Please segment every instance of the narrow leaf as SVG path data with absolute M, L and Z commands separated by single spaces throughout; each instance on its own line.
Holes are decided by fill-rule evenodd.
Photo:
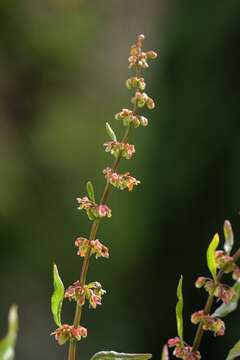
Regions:
M 240 339 L 233 347 L 230 351 L 226 359 L 227 360 L 231 360 L 235 359 L 240 356 Z
M 167 345 L 164 345 L 162 352 L 161 360 L 169 360 L 169 356 L 168 347 Z
M 178 285 L 177 290 L 177 295 L 178 301 L 176 307 L 176 313 L 177 329 L 178 335 L 182 342 L 183 340 L 183 314 L 182 316 L 183 310 L 183 297 L 182 290 L 183 276 L 181 275 Z
M 217 264 L 216 265 L 215 253 L 219 243 L 219 235 L 217 234 L 215 234 L 207 250 L 207 262 L 209 270 L 211 273 L 214 280 L 216 280 Z
M 92 184 L 91 181 L 88 181 L 86 186 L 88 195 L 90 200 L 94 202 L 95 202 L 95 198 L 94 189 Z
M 234 284 L 233 289 L 235 290 L 236 294 L 237 295 L 234 295 L 232 299 L 229 303 L 225 304 L 223 303 L 217 308 L 213 314 L 214 317 L 224 317 L 231 313 L 232 312 L 237 308 L 240 296 L 240 282 L 238 281 Z
M 89 360 L 147 360 L 153 357 L 152 356 L 151 354 L 134 354 L 124 353 L 120 353 L 113 351 L 102 351 L 97 353 Z
M 225 252 L 229 255 L 232 249 L 234 242 L 234 235 L 232 229 L 232 227 L 230 221 L 226 220 L 225 219 L 224 225 L 223 227 L 225 240 L 224 247 Z
M 60 278 L 56 264 L 54 264 L 53 269 L 53 279 L 54 291 L 51 298 L 51 308 L 54 320 L 57 326 L 61 326 L 61 312 L 64 295 L 65 290 L 61 278 Z
M 8 331 L 6 337 L 2 340 L 0 342 L 0 359 L 3 360 L 13 360 L 14 358 L 15 353 L 14 349 L 17 337 L 18 327 L 18 320 L 17 305 L 12 305 L 9 311 L 8 322 Z
M 110 123 L 106 123 L 106 130 L 111 139 L 111 140 L 116 141 L 117 141 L 117 138 L 113 130 L 109 124 Z

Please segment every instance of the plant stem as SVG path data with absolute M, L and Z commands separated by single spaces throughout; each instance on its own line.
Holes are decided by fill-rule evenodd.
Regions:
M 84 259 L 81 271 L 80 278 L 80 286 L 84 287 L 86 280 L 86 278 L 90 261 L 91 249 L 89 248 Z M 76 348 L 77 342 L 74 340 L 70 341 L 68 356 L 68 360 L 75 360 L 76 356 Z M 96 219 L 93 223 L 91 229 L 89 237 L 89 240 L 95 240 L 96 238 L 98 228 L 100 224 L 100 219 Z M 82 305 L 81 305 L 77 303 L 76 306 L 74 320 L 74 327 L 75 327 L 79 326 L 81 318 L 82 310 Z M 106 201 L 108 197 L 111 188 L 110 185 L 109 181 L 107 181 L 100 202 L 100 204 L 104 204 Z M 118 167 L 119 163 L 121 159 L 121 152 L 116 159 L 112 167 L 113 171 L 116 171 Z M 129 133 L 130 127 L 131 126 L 128 126 L 125 132 L 121 142 L 126 142 Z M 135 108 L 134 106 L 133 112 L 135 112 Z
M 198 326 L 194 340 L 193 345 L 192 352 L 197 351 L 200 345 L 203 335 L 204 330 L 203 329 L 202 322 L 200 322 Z M 207 315 L 210 313 L 214 299 L 214 295 L 209 295 L 205 306 L 204 309 L 204 314 Z M 219 271 L 216 279 L 216 283 L 220 282 L 225 271 L 228 266 L 228 264 L 224 264 L 226 265 Z M 236 262 L 240 257 L 240 249 L 238 249 L 233 256 L 233 262 Z

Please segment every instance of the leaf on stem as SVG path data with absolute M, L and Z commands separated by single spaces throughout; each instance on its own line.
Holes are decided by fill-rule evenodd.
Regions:
M 217 265 L 215 257 L 215 253 L 219 243 L 219 235 L 217 234 L 215 234 L 207 250 L 207 262 L 209 270 L 211 273 L 214 280 L 215 281 L 216 281 Z
M 169 360 L 169 357 L 168 346 L 166 345 L 165 344 L 162 351 L 161 360 Z
M 229 255 L 231 251 L 234 244 L 234 235 L 232 229 L 232 227 L 230 221 L 226 220 L 225 219 L 223 228 L 225 240 L 224 247 L 225 252 Z
M 89 360 L 147 360 L 153 357 L 152 356 L 151 354 L 134 354 L 124 353 L 120 353 L 113 351 L 102 351 L 97 353 Z
M 16 305 L 12 305 L 9 311 L 8 322 L 8 331 L 6 337 L 0 341 L 0 359 L 3 360 L 13 360 L 14 358 L 15 353 L 14 349 L 17 337 L 18 327 L 18 318 L 17 307 Z
M 61 327 L 61 313 L 63 300 L 65 291 L 63 283 L 59 275 L 58 269 L 56 265 L 57 264 L 54 264 L 53 269 L 53 279 L 54 291 L 51 298 L 51 309 L 53 316 L 55 322 L 57 326 Z
M 176 313 L 177 329 L 178 335 L 182 342 L 183 342 L 183 314 L 182 316 L 183 310 L 183 297 L 182 290 L 183 276 L 181 275 L 178 285 L 177 290 L 177 295 L 178 301 L 176 307 Z
M 111 139 L 111 140 L 116 141 L 117 141 L 117 138 L 113 130 L 109 124 L 110 123 L 106 123 L 106 130 L 108 134 Z
M 93 186 L 91 182 L 92 181 L 88 181 L 86 185 L 88 195 L 90 200 L 94 202 L 94 203 L 96 202 L 95 199 L 95 195 Z
M 240 297 L 240 282 L 238 281 L 237 280 L 233 287 L 233 290 L 234 288 L 236 294 L 233 296 L 232 300 L 228 303 L 227 304 L 223 303 L 217 308 L 213 314 L 214 317 L 224 317 L 228 315 L 229 313 L 233 312 L 237 308 Z
M 231 360 L 235 359 L 240 356 L 240 339 L 233 347 L 230 351 L 226 359 L 227 360 Z

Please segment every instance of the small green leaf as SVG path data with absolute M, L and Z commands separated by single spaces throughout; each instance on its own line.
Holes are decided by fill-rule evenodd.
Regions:
M 183 297 L 182 290 L 183 276 L 181 275 L 178 285 L 177 290 L 177 295 L 178 301 L 176 307 L 176 313 L 177 329 L 178 335 L 182 342 L 183 342 L 183 314 L 182 316 L 183 310 Z
M 230 221 L 226 220 L 225 220 L 223 229 L 224 231 L 224 235 L 225 239 L 224 248 L 225 252 L 229 255 L 232 249 L 234 242 L 234 235 L 232 229 L 232 227 Z
M 238 281 L 234 284 L 233 289 L 234 289 L 236 293 L 237 294 L 233 296 L 232 300 L 228 303 L 227 304 L 223 303 L 217 308 L 213 314 L 214 317 L 224 317 L 228 315 L 229 313 L 233 312 L 237 308 L 240 297 L 240 282 Z
M 109 124 L 110 123 L 106 123 L 106 130 L 111 139 L 111 140 L 116 141 L 117 141 L 117 138 L 113 130 Z
M 230 351 L 226 359 L 227 360 L 231 360 L 235 359 L 240 356 L 240 339 L 233 347 Z
M 97 353 L 89 360 L 147 360 L 153 357 L 152 356 L 151 354 L 136 354 L 122 353 L 118 353 L 114 351 L 102 351 Z
M 169 356 L 168 347 L 167 345 L 164 345 L 162 352 L 161 360 L 169 360 Z
M 53 269 L 53 277 L 54 291 L 51 298 L 51 308 L 54 320 L 57 326 L 61 327 L 61 312 L 64 295 L 65 290 L 61 278 L 60 278 L 56 264 L 54 264 Z
M 90 200 L 94 202 L 95 204 L 95 198 L 94 189 L 92 184 L 91 181 L 88 181 L 86 186 L 88 195 Z
M 219 243 L 219 235 L 217 234 L 215 234 L 207 250 L 207 262 L 209 270 L 211 273 L 214 280 L 216 280 L 217 265 L 215 257 L 215 253 Z
M 17 305 L 12 305 L 9 311 L 8 322 L 8 331 L 6 337 L 2 340 L 0 342 L 0 360 L 13 360 L 14 358 L 15 353 L 14 349 L 17 337 L 18 327 L 18 320 Z

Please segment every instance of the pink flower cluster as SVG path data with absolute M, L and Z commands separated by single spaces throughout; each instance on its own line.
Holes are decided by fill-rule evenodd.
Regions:
M 134 96 L 131 100 L 131 101 L 134 105 L 135 103 L 137 107 L 141 108 L 145 106 L 146 105 L 150 110 L 155 108 L 155 104 L 153 99 L 149 97 L 146 93 L 138 91 L 137 91 Z
M 80 281 L 79 280 L 75 282 L 70 286 L 66 289 L 64 297 L 68 299 L 69 301 L 74 300 L 80 304 L 81 305 L 83 305 L 85 302 L 85 287 L 83 287 L 80 285 Z
M 225 304 L 229 303 L 236 294 L 235 290 L 231 287 L 225 284 L 218 283 L 216 284 L 212 279 L 205 277 L 200 277 L 195 281 L 195 286 L 198 288 L 204 287 L 207 292 L 211 295 L 213 295 L 218 298 L 222 300 Z
M 200 360 L 201 358 L 200 352 L 198 351 L 192 351 L 192 347 L 184 343 L 184 345 L 181 341 L 179 337 L 175 337 L 168 340 L 168 345 L 170 348 L 175 347 L 173 354 L 174 355 L 178 358 L 186 360 Z
M 126 80 L 126 87 L 130 90 L 137 87 L 138 88 L 142 91 L 145 89 L 146 85 L 144 78 L 140 77 L 142 78 L 136 77 L 132 77 Z
M 71 300 L 69 301 L 74 300 L 79 303 L 80 306 L 84 305 L 85 301 L 85 297 L 89 302 L 89 306 L 95 309 L 96 309 L 97 305 L 101 305 L 102 301 L 102 297 L 106 292 L 102 287 L 100 283 L 98 282 L 92 282 L 87 285 L 81 286 L 79 280 L 73 283 L 73 285 L 69 286 L 65 292 L 65 298 Z
M 235 280 L 239 280 L 240 278 L 240 269 L 234 261 L 233 257 L 232 257 L 228 255 L 223 251 L 222 250 L 218 250 L 215 254 L 215 258 L 217 263 L 218 268 L 221 269 L 224 267 L 224 273 L 231 273 L 232 271 L 232 278 Z
M 135 148 L 134 145 L 133 145 L 126 143 L 115 141 L 110 141 L 103 144 L 106 148 L 105 149 L 106 152 L 109 152 L 116 157 L 118 157 L 120 153 L 122 157 L 128 159 L 130 159 L 135 152 Z
M 110 218 L 111 216 L 111 210 L 107 205 L 103 204 L 101 204 L 99 205 L 90 200 L 86 195 L 85 197 L 81 198 L 77 198 L 77 203 L 78 201 L 79 205 L 78 209 L 83 210 L 81 209 L 86 210 L 88 216 L 90 220 L 93 220 L 97 218 L 102 218 L 106 217 Z
M 141 124 L 144 128 L 145 127 L 148 125 L 148 120 L 146 117 L 139 115 L 135 115 L 132 110 L 131 110 L 124 108 L 114 116 L 116 120 L 120 120 L 122 121 L 124 126 L 128 126 L 132 124 L 135 128 L 139 127 Z
M 133 177 L 128 174 L 130 173 L 122 174 L 118 174 L 111 169 L 112 168 L 107 167 L 107 168 L 103 170 L 103 174 L 104 174 L 106 179 L 115 187 L 116 187 L 122 190 L 126 188 L 130 191 L 132 191 L 134 186 L 138 185 L 140 182 Z
M 220 319 L 214 317 L 210 315 L 205 314 L 203 310 L 201 310 L 192 314 L 191 318 L 191 322 L 195 324 L 197 324 L 200 322 L 202 322 L 202 326 L 204 330 L 208 331 L 212 331 L 216 334 L 214 335 L 223 336 L 225 332 L 225 326 L 224 322 Z
M 142 45 L 145 37 L 142 34 L 138 36 L 138 38 L 136 44 L 132 45 L 130 51 L 130 56 L 128 59 L 129 64 L 129 68 L 132 68 L 133 66 L 145 69 L 149 67 L 148 63 L 147 62 L 148 59 L 154 59 L 157 57 L 157 53 L 153 51 L 143 52 L 141 50 Z
M 91 255 L 95 254 L 96 259 L 100 257 L 109 258 L 109 252 L 108 248 L 101 243 L 98 239 L 94 240 L 89 240 L 85 238 L 81 237 L 80 237 L 75 240 L 75 246 L 79 248 L 78 249 L 77 255 L 82 256 L 80 257 L 85 257 L 90 247 L 91 254 L 90 252 L 90 256 Z
M 97 305 L 101 305 L 102 303 L 102 294 L 103 296 L 106 292 L 102 287 L 100 283 L 98 282 L 92 282 L 86 286 L 85 295 L 86 293 L 86 298 L 87 298 L 89 302 L 89 306 L 93 308 L 94 309 L 96 309 Z
M 78 341 L 83 337 L 83 338 L 87 337 L 87 329 L 81 326 L 75 327 L 72 325 L 64 324 L 53 332 L 51 335 L 55 335 L 55 339 L 58 341 L 59 345 L 63 345 L 66 341 L 74 339 Z

